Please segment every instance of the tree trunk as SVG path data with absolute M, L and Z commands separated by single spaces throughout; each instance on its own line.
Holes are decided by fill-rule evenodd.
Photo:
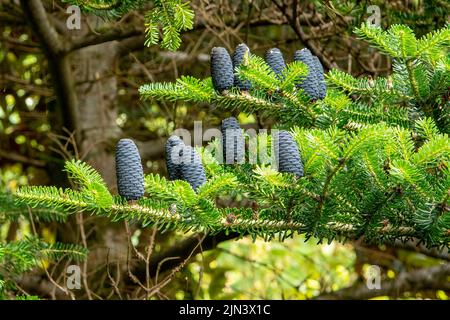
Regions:
M 115 188 L 114 158 L 113 147 L 121 132 L 120 128 L 116 125 L 117 111 L 116 99 L 117 95 L 117 81 L 114 73 L 117 55 L 116 42 L 108 42 L 75 51 L 69 55 L 70 68 L 74 79 L 74 89 L 76 93 L 77 101 L 78 121 L 79 127 L 75 129 L 79 132 L 79 151 L 81 157 L 99 171 L 111 189 Z

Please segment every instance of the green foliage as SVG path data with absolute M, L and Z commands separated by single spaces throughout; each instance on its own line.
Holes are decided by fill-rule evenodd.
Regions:
M 65 2 L 69 2 L 80 7 L 80 8 L 86 12 L 92 13 L 99 16 L 107 18 L 114 18 L 119 17 L 129 11 L 137 8 L 141 6 L 145 3 L 145 0 L 88 0 L 62 0 Z
M 0 299 L 4 296 L 6 290 L 14 287 L 13 279 L 16 277 L 37 267 L 43 267 L 43 261 L 49 261 L 56 262 L 62 259 L 71 259 L 78 263 L 87 257 L 87 249 L 76 245 L 59 243 L 49 244 L 35 237 L 27 237 L 22 240 L 5 243 L 7 244 L 0 243 Z
M 197 281 L 201 277 L 201 290 L 194 299 L 281 299 L 292 300 L 311 299 L 323 292 L 336 290 L 349 284 L 356 279 L 356 274 L 352 272 L 356 257 L 352 246 L 335 243 L 328 246 L 317 246 L 315 240 L 305 241 L 301 236 L 281 242 L 273 242 L 269 243 L 259 240 L 243 239 L 239 241 L 229 241 L 220 244 L 216 252 L 207 252 L 197 256 L 196 262 L 189 265 L 190 274 Z M 185 299 L 190 297 L 183 291 Z M 202 273 L 197 271 L 202 266 Z
M 265 116 L 278 117 L 284 114 L 293 115 L 292 122 L 299 121 L 307 125 L 315 121 L 316 114 L 310 104 L 306 101 L 310 99 L 295 87 L 299 77 L 307 75 L 307 68 L 302 62 L 294 62 L 288 65 L 284 73 L 285 78 L 279 79 L 262 58 L 255 56 L 249 56 L 237 70 L 237 75 L 244 79 L 250 80 L 253 84 L 252 88 L 249 93 L 243 93 L 234 89 L 224 94 L 220 94 L 214 90 L 210 77 L 202 80 L 191 77 L 181 77 L 176 84 L 166 83 L 152 83 L 141 86 L 139 90 L 142 97 L 146 99 L 150 98 L 159 100 L 213 103 L 230 110 L 236 110 L 249 113 L 258 112 Z
M 108 208 L 112 205 L 113 201 L 111 194 L 109 192 L 107 187 L 102 178 L 94 169 L 90 167 L 86 164 L 75 160 L 66 163 L 65 169 L 68 173 L 71 180 L 80 186 L 81 193 L 88 198 L 92 198 L 92 201 L 96 203 L 100 208 Z
M 255 56 L 251 56 L 245 55 L 244 60 L 239 68 L 237 68 L 237 75 L 241 78 L 249 80 L 255 86 L 266 90 L 273 91 L 277 90 L 278 88 L 279 81 L 276 75 L 261 57 Z
M 127 0 L 123 1 L 111 0 L 65 0 L 76 5 L 86 12 L 92 13 L 105 18 L 117 18 L 130 11 L 142 7 L 148 3 L 152 4 L 152 8 L 145 14 L 145 45 L 150 46 L 158 43 L 160 39 L 160 32 L 162 36 L 161 48 L 172 50 L 178 49 L 181 43 L 180 32 L 193 29 L 194 12 L 189 8 L 189 3 L 181 0 Z
M 101 199 L 83 197 L 83 191 L 63 190 L 50 187 L 23 187 L 16 193 L 19 199 L 33 205 L 50 204 L 70 210 L 81 210 L 124 220 L 139 219 L 145 225 L 154 225 L 161 229 L 200 230 L 212 232 L 233 231 L 269 239 L 276 236 L 283 240 L 297 232 L 327 240 L 354 238 L 364 234 L 367 241 L 381 243 L 399 238 L 418 237 L 431 246 L 449 245 L 450 237 L 447 232 L 450 227 L 445 205 L 450 187 L 447 168 L 450 163 L 450 141 L 447 134 L 438 134 L 430 123 L 431 119 L 417 123 L 422 127 L 421 132 L 427 132 L 428 137 L 423 139 L 419 147 L 411 137 L 411 131 L 397 127 L 390 127 L 384 124 L 365 126 L 357 131 L 348 131 L 334 127 L 327 130 L 295 128 L 294 136 L 299 145 L 305 166 L 305 177 L 298 180 L 287 174 L 281 174 L 262 164 L 246 165 L 234 167 L 205 163 L 208 173 L 215 172 L 196 194 L 185 181 L 169 181 L 158 175 L 146 175 L 147 197 L 134 204 L 128 204 L 118 197 L 110 207 L 102 207 Z M 215 200 L 238 195 L 258 204 L 258 208 L 222 208 L 215 204 Z M 441 214 L 425 217 L 421 210 L 431 205 Z M 70 166 L 74 166 L 91 175 L 91 169 L 81 162 L 71 162 Z M 78 179 L 82 184 L 89 185 L 89 179 Z M 79 171 L 73 167 L 72 172 Z
M 39 187 L 33 188 L 32 193 L 48 200 L 64 193 L 65 204 L 55 201 L 38 201 L 27 204 L 17 202 L 17 198 L 9 193 L 0 193 L 0 223 L 5 226 L 11 226 L 12 222 L 19 225 L 25 221 L 32 224 L 42 222 L 65 222 L 67 218 L 73 211 L 67 209 L 68 207 L 79 208 L 80 203 L 85 200 L 96 201 L 95 205 L 104 208 L 108 203 L 108 198 L 112 205 L 112 197 L 98 173 L 84 163 L 72 161 L 67 163 L 66 169 L 73 182 L 81 186 L 80 191 L 67 190 L 64 192 L 53 187 Z M 18 240 L 5 242 L 0 238 L 0 299 L 5 298 L 8 291 L 16 291 L 15 284 L 15 278 L 37 267 L 46 268 L 45 263 L 52 262 L 58 262 L 62 259 L 69 259 L 79 262 L 85 259 L 88 251 L 83 247 L 74 244 L 54 243 L 48 243 L 36 236 L 29 236 L 25 231 L 25 236 L 21 236 Z M 24 185 L 24 189 L 30 188 Z
M 310 101 L 296 85 L 303 80 L 309 70 L 300 62 L 288 64 L 282 78 L 276 77 L 264 61 L 256 56 L 246 56 L 240 67 L 235 70 L 237 75 L 252 82 L 251 91 L 243 92 L 233 89 L 222 94 L 215 91 L 209 78 L 202 80 L 191 77 L 182 77 L 175 83 L 152 83 L 140 87 L 141 97 L 161 100 L 210 103 L 232 110 L 277 118 L 282 126 L 290 129 L 298 145 L 304 166 L 305 176 L 298 179 L 291 175 L 279 173 L 260 157 L 257 162 L 238 165 L 222 165 L 215 161 L 213 148 L 200 149 L 208 181 L 196 192 L 184 181 L 169 181 L 158 175 L 150 174 L 145 177 L 147 196 L 132 204 L 119 197 L 112 197 L 100 177 L 90 166 L 78 161 L 67 162 L 66 169 L 78 188 L 64 190 L 53 187 L 21 187 L 16 195 L 20 201 L 35 206 L 49 206 L 68 211 L 84 211 L 118 220 L 139 220 L 145 226 L 154 226 L 160 229 L 195 230 L 211 233 L 232 232 L 270 240 L 276 238 L 283 240 L 297 233 L 323 241 L 358 239 L 364 237 L 365 241 L 378 244 L 418 238 L 429 247 L 448 247 L 450 243 L 449 195 L 450 191 L 450 147 L 448 113 L 449 62 L 444 53 L 448 34 L 445 30 L 432 33 L 417 40 L 409 27 L 393 26 L 388 31 L 362 26 L 356 33 L 393 58 L 394 72 L 387 78 L 356 78 L 334 69 L 326 76 L 330 87 L 324 100 Z M 261 134 L 256 138 L 262 142 L 267 135 Z M 258 143 L 258 148 L 265 149 L 265 143 Z M 229 207 L 223 203 L 237 203 Z
M 329 90 L 325 101 L 309 102 L 306 96 L 294 84 L 301 82 L 308 72 L 306 66 L 299 61 L 288 64 L 281 79 L 277 77 L 261 57 L 253 56 L 247 57 L 236 71 L 238 76 L 251 81 L 253 85 L 248 94 L 233 90 L 222 95 L 215 91 L 209 77 L 203 80 L 183 76 L 175 83 L 152 83 L 141 86 L 139 92 L 144 99 L 166 100 L 172 102 L 178 101 L 215 104 L 229 110 L 247 113 L 257 113 L 262 116 L 277 118 L 287 125 L 299 125 L 305 127 L 316 127 L 325 129 L 334 124 L 340 127 L 360 127 L 361 125 L 378 123 L 382 121 L 411 128 L 415 120 L 424 115 L 433 118 L 441 131 L 449 134 L 450 126 L 450 109 L 445 95 L 450 85 L 449 57 L 446 53 L 450 37 L 449 28 L 433 32 L 417 39 L 408 27 L 396 25 L 386 31 L 364 25 L 356 30 L 357 35 L 393 58 L 394 71 L 389 77 L 378 77 L 374 79 L 367 77 L 357 79 L 347 73 L 337 70 L 331 70 L 327 75 L 328 86 L 337 90 Z M 354 101 L 348 99 L 347 94 L 353 95 Z
M 22 274 L 31 270 L 37 267 L 43 267 L 43 262 L 57 262 L 63 259 L 71 259 L 77 262 L 86 258 L 87 254 L 87 250 L 77 245 L 58 243 L 47 243 L 43 240 L 37 237 L 26 236 L 18 240 L 4 243 L 2 238 L 0 241 L 0 299 L 6 298 L 6 293 L 11 290 L 15 291 L 15 279 Z M 32 219 L 31 223 L 47 222 L 56 221 L 61 223 L 66 221 L 70 212 L 54 206 L 50 203 L 38 204 L 32 209 L 26 203 L 18 203 L 16 198 L 11 193 L 0 193 L 0 224 L 3 226 L 11 226 L 11 223 L 19 224 L 24 221 L 28 221 Z
M 154 0 L 154 8 L 145 15 L 145 32 L 146 36 L 145 45 L 148 46 L 158 43 L 160 30 L 159 26 L 161 26 L 162 34 L 162 38 L 161 47 L 170 50 L 175 50 L 181 45 L 181 40 L 180 33 L 183 31 L 193 29 L 193 21 L 194 15 L 193 11 L 189 8 L 189 4 L 185 3 L 180 0 L 160 1 Z
M 58 243 L 52 244 L 48 244 L 34 237 L 30 237 L 20 241 L 10 242 L 6 244 L 0 244 L 0 273 L 2 276 L 9 275 L 19 275 L 39 265 L 42 259 L 47 259 L 53 261 L 57 261 L 63 258 L 67 258 L 72 259 L 77 262 L 81 261 L 86 258 L 87 252 L 84 248 L 75 245 Z
M 16 199 L 11 194 L 7 193 L 0 193 L 0 223 L 4 223 L 12 221 L 17 221 L 21 217 L 28 218 L 31 213 L 36 221 L 51 222 L 49 221 L 65 222 L 67 218 L 68 214 L 67 212 L 58 210 L 55 207 L 39 206 L 35 208 L 31 212 L 29 206 L 21 203 L 17 203 Z
M 393 25 L 386 32 L 380 28 L 363 24 L 360 28 L 356 28 L 355 32 L 358 37 L 367 41 L 382 52 L 393 58 L 406 60 L 420 57 L 428 61 L 432 62 L 442 57 L 442 49 L 449 45 L 450 39 L 450 31 L 449 27 L 432 32 L 417 40 L 413 32 L 407 25 Z
M 331 70 L 327 76 L 328 83 L 332 86 L 350 94 L 357 95 L 359 101 L 372 104 L 376 107 L 381 106 L 389 112 L 394 108 L 406 110 L 411 122 L 424 115 L 433 118 L 441 131 L 450 134 L 450 112 L 446 96 L 450 83 L 450 73 L 449 68 L 444 66 L 448 63 L 448 46 L 450 42 L 450 28 L 445 28 L 425 35 L 418 40 L 410 28 L 400 25 L 394 25 L 387 31 L 365 25 L 355 31 L 358 36 L 367 41 L 382 52 L 393 58 L 393 74 L 387 78 L 381 77 L 374 79 L 365 77 L 357 79 L 341 71 Z
M 170 83 L 155 83 L 143 85 L 139 90 L 141 94 L 148 98 L 160 99 L 175 102 L 173 101 L 181 100 L 189 102 L 210 102 L 214 93 L 211 78 L 200 80 L 193 77 L 183 76 L 179 79 L 178 79 L 176 84 Z

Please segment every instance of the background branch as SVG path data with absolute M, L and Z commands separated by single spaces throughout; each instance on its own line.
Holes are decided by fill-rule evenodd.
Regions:
M 401 272 L 394 280 L 388 281 L 381 281 L 381 289 L 369 289 L 365 283 L 358 283 L 353 286 L 330 293 L 326 293 L 315 298 L 321 300 L 328 299 L 369 299 L 374 297 L 383 296 L 399 297 L 406 292 L 414 292 L 431 289 L 435 289 L 450 290 L 450 282 L 447 281 L 447 278 L 450 274 L 450 264 L 445 264 L 433 267 L 420 269 L 409 272 Z

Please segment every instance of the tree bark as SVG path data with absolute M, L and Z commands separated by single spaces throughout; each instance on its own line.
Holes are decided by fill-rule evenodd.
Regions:
M 116 141 L 120 137 L 121 131 L 116 123 L 117 115 L 117 81 L 114 73 L 117 57 L 116 42 L 108 42 L 97 45 L 86 47 L 73 52 L 68 56 L 74 82 L 74 90 L 77 97 L 77 109 L 79 124 L 76 130 L 80 133 L 79 150 L 81 157 L 99 171 L 110 189 L 114 189 L 116 184 L 113 147 Z

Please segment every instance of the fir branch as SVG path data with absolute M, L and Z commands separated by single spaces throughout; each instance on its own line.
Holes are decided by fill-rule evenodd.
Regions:
M 449 242 L 448 236 L 441 233 L 442 228 L 447 226 L 446 218 L 439 223 L 439 227 L 416 230 L 413 225 L 403 224 L 399 221 L 389 219 L 394 223 L 390 226 L 380 226 L 380 218 L 373 219 L 367 224 L 346 217 L 345 211 L 360 215 L 359 205 L 354 205 L 350 194 L 339 192 L 335 189 L 342 177 L 340 171 L 362 156 L 367 155 L 383 146 L 388 151 L 403 131 L 396 131 L 380 125 L 366 127 L 358 133 L 345 134 L 336 129 L 328 131 L 327 141 L 342 144 L 335 150 L 333 144 L 329 144 L 324 153 L 334 164 L 329 174 L 317 176 L 313 179 L 324 179 L 320 189 L 309 183 L 311 166 L 306 166 L 306 177 L 297 183 L 288 175 L 281 175 L 271 169 L 258 168 L 248 177 L 237 183 L 243 176 L 228 172 L 213 177 L 195 193 L 185 181 L 168 181 L 156 175 L 147 175 L 146 180 L 146 188 L 150 198 L 144 198 L 133 204 L 129 204 L 119 197 L 114 198 L 113 204 L 106 208 L 101 206 L 91 197 L 84 196 L 82 192 L 45 187 L 22 187 L 16 195 L 20 200 L 32 205 L 51 204 L 60 208 L 66 208 L 70 211 L 86 211 L 97 215 L 110 217 L 113 221 L 122 220 L 139 220 L 146 226 L 154 226 L 160 229 L 195 230 L 216 233 L 224 231 L 260 236 L 270 239 L 278 235 L 282 240 L 296 232 L 316 235 L 320 239 L 325 237 L 331 239 L 335 237 L 353 238 L 365 232 L 369 235 L 368 239 L 378 242 L 408 236 L 414 236 L 429 239 L 429 245 Z M 413 164 L 405 160 L 395 159 L 391 165 L 390 176 L 395 181 L 405 184 L 405 192 L 408 191 L 408 201 L 416 202 L 414 195 L 417 191 L 425 201 L 417 203 L 414 207 L 419 207 L 432 198 L 435 191 L 425 180 Z M 223 196 L 223 191 L 243 192 L 262 205 L 259 214 L 248 208 L 217 208 L 213 202 L 217 196 Z M 311 220 L 301 212 L 308 207 L 298 207 L 298 204 L 311 202 L 317 204 L 315 217 Z M 322 211 L 336 201 L 339 203 L 343 212 L 334 217 L 328 215 L 322 216 Z M 306 151 L 308 149 L 317 149 L 314 143 L 302 146 L 306 163 L 315 155 Z M 79 166 L 87 177 L 97 177 L 86 165 L 72 161 L 73 166 Z M 377 181 L 385 181 L 388 176 L 372 168 L 372 175 L 381 175 Z M 444 143 L 449 139 L 432 141 L 424 150 L 435 149 L 431 146 Z M 434 157 L 437 153 L 425 151 L 420 157 Z M 372 167 L 382 164 L 377 160 L 370 160 Z M 441 154 L 448 156 L 448 151 L 440 146 Z M 298 140 L 300 132 L 306 136 L 307 132 L 296 131 L 295 135 Z M 378 184 L 382 187 L 390 187 L 384 182 Z M 326 165 L 314 170 L 326 170 Z M 290 211 L 291 216 L 285 214 L 286 209 Z M 320 134 L 321 130 L 315 130 L 315 135 Z M 432 234 L 424 234 L 426 229 Z M 78 180 L 88 181 L 86 177 Z M 349 208 L 342 209 L 343 204 Z M 265 203 L 271 207 L 264 207 Z M 305 214 L 310 215 L 307 209 Z
M 107 18 L 113 18 L 118 17 L 122 15 L 127 12 L 142 6 L 145 1 L 143 0 L 64 0 L 64 2 L 69 2 L 81 8 L 83 11 L 95 14 L 96 15 Z
M 255 55 L 251 57 L 247 57 L 243 63 L 237 69 L 237 76 L 243 79 L 249 80 L 255 86 L 265 90 L 272 91 L 276 91 L 279 87 L 280 82 L 277 76 L 266 62 L 260 57 Z
M 392 57 L 398 57 L 398 46 L 394 43 L 393 38 L 389 36 L 387 32 L 383 31 L 380 27 L 374 27 L 368 24 L 364 24 L 359 28 L 355 28 L 354 32 L 358 37 L 367 41 L 371 43 L 371 44 L 382 52 Z
M 68 189 L 64 189 L 51 186 L 26 186 L 20 188 L 15 195 L 28 204 L 33 207 L 41 205 L 47 205 L 54 206 L 58 208 L 73 209 L 78 209 L 82 210 L 89 207 L 89 205 L 81 193 Z
M 28 219 L 31 211 L 32 216 L 35 220 L 40 221 L 50 222 L 52 221 L 63 222 L 67 221 L 68 213 L 63 210 L 58 210 L 58 208 L 45 206 L 36 206 L 33 210 L 27 205 L 23 203 L 18 203 L 12 194 L 6 193 L 0 193 L 0 223 L 4 223 L 8 221 L 15 221 L 21 217 Z
M 69 178 L 79 186 L 82 192 L 85 197 L 93 197 L 92 201 L 96 203 L 100 208 L 107 208 L 111 205 L 113 200 L 111 194 L 110 194 L 106 185 L 102 178 L 93 168 L 82 162 L 78 160 L 72 160 L 65 163 L 65 170 L 69 173 Z
M 440 30 L 436 30 L 426 34 L 417 41 L 417 52 L 421 57 L 429 59 L 432 63 L 437 56 L 439 56 L 443 46 L 449 45 L 450 41 L 450 27 L 448 27 Z
M 48 244 L 35 237 L 27 237 L 25 239 L 4 244 L 0 244 L 0 274 L 7 277 L 19 275 L 32 269 L 40 265 L 42 259 L 49 259 L 50 261 L 55 262 L 63 258 L 73 259 L 77 262 L 82 261 L 86 258 L 87 252 L 85 248 L 72 244 L 64 244 L 58 243 L 52 244 Z
M 184 2 L 181 0 L 168 0 L 164 1 L 156 0 L 63 0 L 78 6 L 84 11 L 90 13 L 109 19 L 117 18 L 130 11 L 141 8 L 147 3 L 151 3 L 153 8 L 145 14 L 145 40 L 144 44 L 147 46 L 157 44 L 160 38 L 160 30 L 162 35 L 161 47 L 167 49 L 174 51 L 178 49 L 181 43 L 181 31 L 192 30 L 194 22 L 194 13 L 190 7 L 188 2 Z

